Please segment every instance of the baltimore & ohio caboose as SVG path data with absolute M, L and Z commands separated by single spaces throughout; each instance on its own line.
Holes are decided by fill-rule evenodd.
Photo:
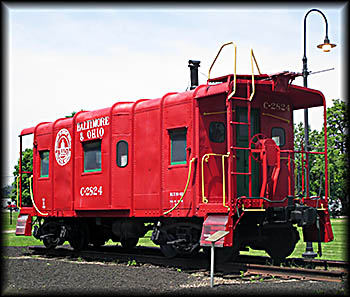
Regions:
M 169 93 L 158 99 L 140 99 L 134 102 L 118 102 L 109 107 L 93 111 L 80 111 L 70 118 L 63 118 L 24 129 L 20 134 L 20 154 L 22 154 L 22 137 L 33 133 L 33 170 L 30 182 L 32 205 L 22 205 L 22 167 L 20 163 L 19 196 L 20 215 L 17 222 L 16 235 L 33 236 L 43 241 L 46 247 L 53 248 L 68 241 L 73 248 L 82 249 L 89 244 L 99 246 L 111 239 L 126 248 L 133 248 L 148 230 L 152 230 L 152 239 L 167 257 L 196 253 L 200 248 L 210 246 L 206 238 L 220 229 L 230 232 L 215 244 L 221 258 L 230 259 L 248 247 L 266 251 L 278 264 L 291 254 L 300 238 L 296 226 L 302 227 L 304 242 L 326 242 L 334 240 L 328 212 L 327 133 L 324 133 L 324 148 L 313 151 L 294 147 L 293 111 L 320 106 L 324 108 L 324 128 L 326 132 L 326 111 L 325 98 L 321 92 L 291 84 L 297 73 L 285 72 L 272 75 L 261 74 L 251 50 L 252 75 L 236 75 L 236 46 L 232 42 L 223 45 L 210 68 L 207 83 L 198 86 L 198 73 L 199 61 L 190 61 L 192 83 L 190 91 Z M 310 183 L 305 173 L 309 158 L 313 153 L 324 158 L 324 188 L 319 196 L 310 197 L 308 189 Z M 222 48 L 227 45 L 234 45 L 234 73 L 216 78 L 209 77 L 211 70 Z M 254 74 L 254 61 L 259 74 Z

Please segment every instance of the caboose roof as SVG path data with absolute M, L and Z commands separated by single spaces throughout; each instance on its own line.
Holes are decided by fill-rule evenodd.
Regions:
M 295 110 L 309 108 L 313 107 L 322 106 L 325 104 L 325 99 L 323 94 L 319 91 L 308 88 L 302 87 L 295 85 L 290 85 L 288 91 L 290 97 L 293 104 L 293 109 Z
M 256 92 L 270 92 L 289 97 L 290 102 L 294 110 L 323 106 L 325 103 L 324 95 L 320 91 L 291 84 L 291 83 L 296 77 L 301 75 L 298 73 L 285 71 L 271 75 L 264 74 L 254 75 L 255 84 L 256 88 Z M 200 89 L 196 92 L 195 98 L 199 99 L 209 96 L 221 93 L 226 93 L 229 88 L 229 84 L 233 81 L 234 74 L 227 75 L 210 79 L 206 85 L 202 85 Z M 252 75 L 237 75 L 237 89 L 251 83 L 252 79 Z
M 23 136 L 28 135 L 34 133 L 34 131 L 35 127 L 29 127 L 31 128 L 26 128 L 22 130 L 19 136 Z

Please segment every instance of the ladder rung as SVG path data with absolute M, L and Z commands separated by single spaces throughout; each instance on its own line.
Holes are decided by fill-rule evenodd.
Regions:
M 241 122 L 230 121 L 231 124 L 247 125 L 249 126 L 250 124 L 251 123 Z
M 241 100 L 248 101 L 250 102 L 249 98 L 250 100 L 249 96 L 248 98 L 246 97 L 236 97 L 234 96 L 229 99 Z
M 235 147 L 231 146 L 231 150 L 234 149 L 248 150 L 250 150 L 250 148 L 240 147 Z
M 231 172 L 232 175 L 251 175 L 251 173 L 247 173 L 237 172 Z

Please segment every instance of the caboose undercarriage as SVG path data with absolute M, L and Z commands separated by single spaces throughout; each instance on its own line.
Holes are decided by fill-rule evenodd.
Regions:
M 324 107 L 324 130 L 326 131 L 325 97 L 320 92 L 290 84 L 297 74 L 287 72 L 271 75 L 262 74 L 258 75 L 229 75 L 208 80 L 206 85 L 194 86 L 189 92 L 165 94 L 162 98 L 152 100 L 142 99 L 135 102 L 118 102 L 111 107 L 91 112 L 80 111 L 71 118 L 60 119 L 52 123 L 40 123 L 35 127 L 23 130 L 20 136 L 20 144 L 24 135 L 34 134 L 33 149 L 33 194 L 30 188 L 32 206 L 22 207 L 22 170 L 20 161 L 19 191 L 21 212 L 17 225 L 16 235 L 31 235 L 34 225 L 33 235 L 44 242 L 49 249 L 68 241 L 74 249 L 82 249 L 89 244 L 100 246 L 110 240 L 121 243 L 124 248 L 132 248 L 151 229 L 151 240 L 160 247 L 165 256 L 191 255 L 210 246 L 207 238 L 218 230 L 229 231 L 227 235 L 215 243 L 222 259 L 231 259 L 247 247 L 264 250 L 278 263 L 291 254 L 300 238 L 295 225 L 303 228 L 304 242 L 327 242 L 333 240 L 328 210 L 327 133 L 324 133 L 324 149 L 315 151 L 302 147 L 294 149 L 293 110 L 320 106 Z M 324 158 L 324 168 L 320 180 L 324 186 L 318 196 L 311 196 L 306 170 L 310 165 L 309 159 L 314 156 Z M 199 63 L 189 66 L 195 70 Z M 251 51 L 252 68 L 254 55 Z M 32 217 L 37 217 L 33 224 Z
M 99 217 L 97 218 L 38 218 L 33 229 L 33 237 L 42 240 L 45 246 L 51 249 L 68 241 L 72 248 L 78 250 L 86 248 L 89 244 L 95 246 L 103 246 L 107 241 L 120 242 L 125 249 L 134 248 L 138 242 L 148 231 L 152 230 L 151 241 L 160 246 L 161 250 L 166 257 L 172 257 L 196 254 L 201 248 L 200 244 L 203 225 L 203 218 L 164 218 L 160 220 L 147 218 L 121 218 Z M 221 261 L 234 259 L 240 251 L 245 250 L 249 247 L 258 250 L 265 250 L 271 257 L 278 264 L 291 254 L 300 238 L 296 228 L 293 224 L 304 227 L 313 225 L 317 218 L 317 213 L 314 208 L 301 205 L 293 205 L 294 197 L 289 197 L 290 205 L 286 207 L 267 208 L 266 212 L 248 213 L 241 219 L 234 233 L 232 246 L 218 250 Z

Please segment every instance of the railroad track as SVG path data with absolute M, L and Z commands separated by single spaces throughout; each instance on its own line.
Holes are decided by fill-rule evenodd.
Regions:
M 237 258 L 235 262 L 220 264 L 216 265 L 215 272 L 223 276 L 230 275 L 236 277 L 247 278 L 257 276 L 272 278 L 311 280 L 321 281 L 342 282 L 347 278 L 348 272 L 348 263 L 341 261 L 320 260 L 310 259 L 291 258 L 287 259 L 285 265 L 290 267 L 284 267 L 269 265 L 271 259 L 267 257 L 255 256 L 248 256 L 244 255 Z M 80 251 L 75 251 L 68 246 L 61 246 L 53 250 L 49 250 L 42 246 L 33 246 L 29 248 L 32 254 L 50 257 L 62 257 L 74 259 L 82 258 L 88 261 L 92 260 L 126 262 L 133 260 L 137 263 L 158 265 L 162 266 L 179 268 L 190 273 L 201 271 L 208 272 L 210 269 L 210 259 L 200 252 L 196 257 L 186 257 L 169 259 L 164 257 L 159 248 L 151 247 L 138 247 L 132 250 L 127 251 L 118 246 L 105 246 L 98 248 L 90 248 Z

